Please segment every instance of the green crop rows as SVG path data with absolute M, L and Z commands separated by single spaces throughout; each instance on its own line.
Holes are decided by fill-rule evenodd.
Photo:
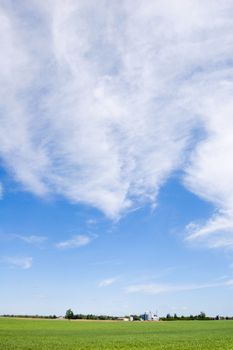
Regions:
M 71 350 L 104 349 L 108 350 L 115 349 L 136 349 L 147 350 L 151 349 L 176 350 L 198 350 L 202 349 L 209 350 L 219 349 L 224 350 L 233 350 L 233 321 L 181 321 L 152 323 L 148 322 L 105 322 L 97 321 L 89 322 L 54 320 L 32 320 L 0 318 L 0 350 Z

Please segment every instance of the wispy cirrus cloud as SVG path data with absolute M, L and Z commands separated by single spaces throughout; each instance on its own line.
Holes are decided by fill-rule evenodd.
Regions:
M 54 246 L 59 249 L 67 249 L 78 248 L 89 244 L 98 236 L 94 235 L 76 235 L 71 238 L 71 239 L 64 241 L 59 242 Z
M 225 286 L 229 286 L 233 285 L 232 280 L 224 280 L 226 281 L 219 282 L 196 284 L 183 284 L 185 285 L 174 284 L 154 283 L 142 284 L 130 285 L 125 288 L 125 292 L 127 293 L 131 293 L 152 294 L 150 295 L 165 293 L 179 292 L 188 291 L 192 291 L 201 289 L 214 288 Z
M 233 216 L 229 213 L 224 212 L 220 211 L 220 212 L 214 215 L 205 223 L 201 225 L 194 223 L 189 224 L 186 228 L 187 237 L 186 240 L 191 243 L 193 242 L 199 244 L 203 244 L 203 243 L 207 246 L 211 248 L 223 248 L 233 250 Z
M 107 287 L 112 285 L 118 281 L 120 279 L 117 277 L 111 277 L 113 278 L 108 278 L 103 280 L 98 283 L 98 287 Z
M 46 236 L 30 235 L 29 236 L 23 235 L 13 235 L 13 237 L 22 241 L 29 244 L 38 245 L 44 243 L 48 238 Z
M 228 98 L 233 91 L 231 82 L 233 77 L 231 69 L 229 71 L 229 80 L 226 76 L 222 81 L 219 81 L 219 86 L 215 88 L 222 91 L 220 92 L 213 91 L 213 96 L 206 101 L 207 105 L 204 109 L 206 131 L 208 132 L 208 136 L 200 143 L 192 154 L 189 165 L 186 169 L 185 183 L 188 188 L 202 198 L 212 203 L 217 207 L 212 217 L 202 224 L 192 223 L 187 227 L 187 232 L 188 240 L 200 242 L 212 248 L 222 248 L 233 249 L 233 188 L 231 179 L 233 175 L 233 167 L 231 159 L 231 149 L 233 146 L 232 131 L 233 133 L 232 110 L 233 104 Z M 206 112 L 210 111 L 210 115 Z
M 232 61 L 233 5 L 229 0 L 217 1 L 181 0 L 171 1 L 127 1 L 115 3 L 70 0 L 65 2 L 49 0 L 45 3 L 35 1 L 12 7 L 10 2 L 3 2 L 0 7 L 1 52 L 0 67 L 0 86 L 1 102 L 0 125 L 0 156 L 2 164 L 23 189 L 42 196 L 60 194 L 73 203 L 84 203 L 98 208 L 111 218 L 115 218 L 128 209 L 148 202 L 156 205 L 157 195 L 162 184 L 178 169 L 185 173 L 183 180 L 186 187 L 202 198 L 214 204 L 218 213 L 201 226 L 188 234 L 194 239 L 208 237 L 207 245 L 217 246 L 231 246 L 233 231 L 233 193 L 232 180 L 233 170 L 231 158 L 233 125 L 232 120 L 233 65 Z M 216 226 L 221 241 L 216 242 Z
M 39 195 L 61 194 L 71 201 L 84 203 L 97 207 L 110 217 L 116 217 L 123 211 L 139 203 L 155 202 L 159 188 L 173 171 L 182 165 L 183 156 L 192 128 L 196 123 L 193 113 L 187 113 L 181 104 L 177 82 L 183 81 L 182 76 L 193 70 L 193 38 L 200 29 L 200 18 L 205 17 L 203 9 L 198 7 L 192 21 L 188 23 L 185 16 L 178 18 L 179 6 L 170 6 L 167 13 L 161 0 L 152 6 L 150 0 L 143 3 L 127 1 L 123 4 L 107 4 L 103 1 L 97 4 L 91 1 L 69 1 L 65 3 L 61 1 L 50 1 L 43 4 L 36 0 L 30 7 L 30 13 L 34 13 L 37 20 L 32 23 L 27 16 L 27 5 L 15 8 L 13 13 L 10 5 L 1 6 L 1 38 L 0 47 L 4 47 L 1 63 L 3 94 L 0 135 L 1 143 L 1 156 L 4 165 L 23 188 Z M 21 24 L 21 19 L 27 22 L 27 32 Z M 190 37 L 184 38 L 182 33 L 187 32 L 188 25 Z M 181 60 L 187 63 L 181 65 Z
M 33 258 L 31 257 L 3 257 L 1 260 L 3 263 L 8 265 L 13 268 L 14 267 L 22 269 L 30 269 L 32 266 Z

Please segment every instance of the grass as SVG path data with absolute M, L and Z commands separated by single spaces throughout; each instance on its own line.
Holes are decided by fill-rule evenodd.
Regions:
M 36 320 L 14 319 L 0 318 L 0 350 L 85 350 L 89 349 L 94 350 L 128 349 L 132 350 L 137 349 L 143 350 L 147 349 L 164 350 L 213 350 L 217 349 L 226 350 L 233 350 L 233 321 L 180 321 L 152 323 L 148 322 L 109 322 L 93 321 L 87 322 L 52 320 Z

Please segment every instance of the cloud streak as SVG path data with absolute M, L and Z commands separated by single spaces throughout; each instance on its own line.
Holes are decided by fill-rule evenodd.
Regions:
M 28 236 L 20 235 L 14 235 L 12 236 L 24 242 L 29 244 L 36 245 L 44 243 L 48 238 L 45 236 L 32 235 Z
M 190 243 L 194 242 L 199 244 L 205 244 L 211 248 L 223 248 L 233 250 L 233 216 L 228 212 L 221 212 L 216 214 L 212 217 L 205 223 L 203 225 L 199 225 L 194 223 L 189 224 L 186 228 L 187 236 L 186 241 L 190 242 Z
M 14 267 L 15 267 L 26 270 L 31 268 L 32 266 L 33 258 L 31 257 L 5 257 L 1 259 L 3 263 L 7 264 L 8 265 L 13 268 Z
M 228 281 L 210 283 L 202 284 L 193 284 L 181 285 L 177 285 L 158 283 L 140 284 L 134 285 L 130 285 L 125 288 L 125 292 L 128 293 L 136 293 L 153 295 L 167 293 L 174 293 L 186 291 L 193 291 L 203 289 L 211 288 L 215 288 L 225 286 L 232 286 L 232 280 L 226 280 Z
M 97 236 L 83 235 L 78 235 L 74 236 L 69 240 L 59 242 L 54 246 L 59 249 L 70 249 L 77 248 L 90 244 L 96 237 Z
M 118 281 L 118 278 L 117 277 L 113 277 L 111 278 L 105 279 L 101 281 L 98 283 L 98 287 L 107 287 L 112 285 Z

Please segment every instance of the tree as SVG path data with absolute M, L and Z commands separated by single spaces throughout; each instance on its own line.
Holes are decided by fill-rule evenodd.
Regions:
M 204 312 L 200 312 L 200 314 L 198 316 L 199 319 L 205 319 L 206 318 L 206 314 Z
M 69 320 L 73 318 L 74 316 L 74 314 L 72 310 L 70 309 L 69 309 L 66 311 L 65 318 Z
M 136 321 L 140 321 L 140 316 L 136 315 L 133 315 L 133 320 Z

